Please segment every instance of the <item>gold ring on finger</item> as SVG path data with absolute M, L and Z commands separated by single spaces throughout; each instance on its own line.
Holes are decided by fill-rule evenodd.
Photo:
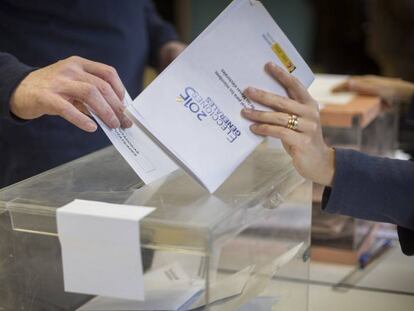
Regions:
M 288 120 L 287 126 L 286 126 L 288 129 L 296 131 L 298 128 L 299 119 L 297 115 L 291 114 L 290 113 Z

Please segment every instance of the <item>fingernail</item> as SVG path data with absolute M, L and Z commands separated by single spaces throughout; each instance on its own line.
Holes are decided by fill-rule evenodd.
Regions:
M 125 128 L 129 128 L 132 127 L 133 123 L 132 122 L 129 118 L 125 117 L 123 120 L 123 124 Z
M 257 93 L 257 89 L 253 87 L 249 87 L 245 90 L 251 95 L 255 95 Z
M 112 117 L 109 123 L 110 127 L 114 128 L 118 128 L 120 127 L 120 123 L 117 117 L 113 116 L 115 117 Z
M 242 110 L 243 114 L 248 114 L 246 115 L 250 114 L 252 114 L 250 113 L 254 110 L 253 109 L 245 108 L 243 109 Z
M 95 132 L 97 129 L 97 124 L 95 122 L 91 121 L 90 120 L 87 124 L 87 130 L 91 132 Z
M 270 62 L 269 61 L 268 66 L 272 68 L 277 69 L 278 67 L 274 62 Z
M 271 62 L 267 63 L 267 68 L 273 70 L 280 70 L 280 67 L 276 64 L 274 62 Z
M 251 131 L 252 130 L 256 130 L 257 129 L 257 125 L 255 124 L 254 124 L 250 126 Z

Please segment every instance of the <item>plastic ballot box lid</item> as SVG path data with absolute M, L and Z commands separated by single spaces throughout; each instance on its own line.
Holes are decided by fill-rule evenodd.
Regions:
M 167 248 L 205 253 L 214 243 L 223 242 L 235 236 L 254 221 L 265 215 L 267 210 L 277 207 L 286 195 L 304 180 L 295 171 L 286 153 L 270 146 L 265 142 L 256 149 L 251 155 L 214 194 L 211 194 L 183 171 L 179 170 L 162 179 L 147 185 L 143 183 L 113 147 L 106 148 L 46 172 L 0 190 L 0 212 L 8 211 L 12 220 L 13 230 L 43 234 L 56 235 L 56 209 L 76 199 L 90 200 L 124 204 L 156 207 L 155 211 L 141 222 L 141 246 L 155 249 L 163 249 Z

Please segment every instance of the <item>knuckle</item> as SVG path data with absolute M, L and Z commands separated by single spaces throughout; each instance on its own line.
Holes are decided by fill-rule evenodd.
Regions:
M 256 89 L 254 93 L 253 94 L 253 95 L 257 100 L 262 101 L 265 95 L 264 93 L 266 93 L 262 90 L 258 89 Z
M 286 120 L 286 116 L 284 114 L 280 113 L 276 113 L 276 118 L 275 118 L 279 124 L 287 124 L 288 120 Z
M 99 91 L 103 94 L 101 95 L 107 96 L 111 94 L 111 87 L 109 83 L 105 82 L 104 82 L 100 84 L 98 88 L 99 88 Z
M 63 63 L 60 69 L 61 69 L 60 72 L 62 74 L 71 77 L 69 76 L 74 76 L 76 75 L 78 71 L 76 65 L 71 63 Z
M 88 99 L 95 99 L 97 95 L 97 89 L 94 85 L 88 84 L 84 86 L 84 97 Z
M 297 87 L 301 86 L 301 84 L 298 78 L 292 75 L 290 75 L 290 81 L 291 85 Z
M 264 134 L 265 134 L 269 133 L 270 129 L 270 126 L 266 124 L 262 124 L 258 126 L 259 131 Z
M 107 66 L 104 72 L 104 74 L 106 78 L 112 80 L 110 79 L 115 79 L 118 75 L 116 70 L 115 68 L 111 66 Z
M 102 119 L 111 120 L 114 116 L 114 115 L 113 111 L 109 109 L 105 109 L 102 113 L 101 117 L 104 118 Z
M 78 56 L 74 55 L 75 56 L 71 56 L 67 58 L 67 62 L 68 61 L 72 63 L 76 63 L 80 62 L 82 58 Z
M 287 110 L 288 106 L 288 104 L 286 100 L 281 98 L 279 100 L 275 101 L 276 106 L 280 109 L 283 110 Z
M 70 112 L 70 108 L 66 105 L 60 105 L 56 107 L 56 110 L 57 114 L 58 114 L 62 116 L 67 116 Z
M 72 56 L 68 58 L 63 60 L 58 61 L 57 63 L 63 74 L 72 74 L 77 72 L 79 65 L 79 57 L 75 56 Z
M 261 112 L 260 115 L 260 119 L 264 121 L 272 123 L 276 121 L 277 121 L 278 117 L 277 116 L 274 112 Z
M 281 127 L 277 129 L 277 131 L 280 138 L 282 139 L 286 139 L 286 138 L 289 133 L 288 129 Z

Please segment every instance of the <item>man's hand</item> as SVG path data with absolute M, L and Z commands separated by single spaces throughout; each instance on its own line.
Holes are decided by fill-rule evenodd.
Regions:
M 183 50 L 187 47 L 187 45 L 178 41 L 172 41 L 163 45 L 159 52 L 159 68 L 157 68 L 161 71 L 165 69 Z
M 414 84 L 400 79 L 375 76 L 356 76 L 350 78 L 343 83 L 334 87 L 333 92 L 352 91 L 362 95 L 378 96 L 389 106 L 397 102 L 409 103 L 414 93 Z
M 79 57 L 74 56 L 32 72 L 18 85 L 10 100 L 10 111 L 19 118 L 28 120 L 37 118 L 46 115 L 54 115 L 62 117 L 79 128 L 88 132 L 95 132 L 98 126 L 91 118 L 87 116 L 88 112 L 86 105 L 110 128 L 117 128 L 121 126 L 125 128 L 132 126 L 132 122 L 124 115 L 124 107 L 122 102 L 125 90 L 115 68 Z

